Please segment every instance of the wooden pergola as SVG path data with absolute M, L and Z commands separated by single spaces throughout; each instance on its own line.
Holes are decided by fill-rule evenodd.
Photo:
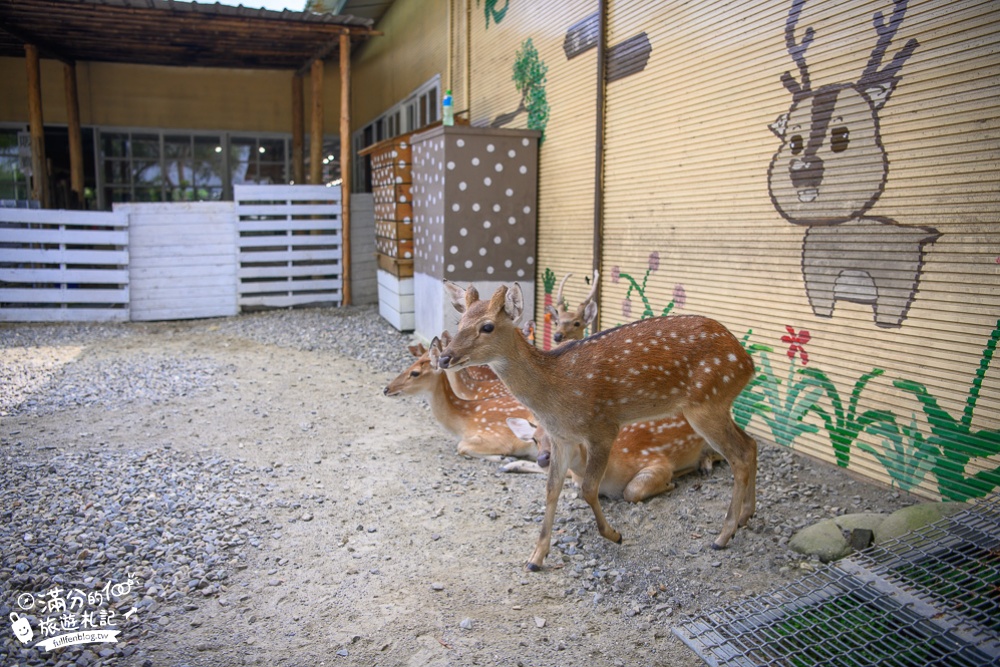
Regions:
M 27 69 L 29 124 L 32 162 L 32 196 L 48 208 L 51 204 L 46 167 L 40 75 L 40 58 L 51 58 L 63 62 L 69 138 L 71 189 L 83 201 L 84 172 L 76 71 L 77 61 L 251 69 L 288 69 L 292 74 L 292 177 L 296 183 L 306 183 L 304 148 L 304 77 L 309 75 L 312 94 L 309 183 L 321 181 L 324 125 L 323 92 L 324 60 L 336 56 L 340 70 L 340 159 L 342 183 L 344 270 L 349 276 L 350 172 L 350 55 L 352 46 L 377 34 L 370 20 L 341 15 L 269 10 L 170 0 L 0 0 L 0 56 L 25 57 Z M 345 281 L 344 304 L 350 304 L 350 294 Z

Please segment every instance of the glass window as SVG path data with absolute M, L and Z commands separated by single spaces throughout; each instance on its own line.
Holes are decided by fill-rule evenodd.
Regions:
M 18 129 L 0 130 L 0 200 L 25 200 L 30 199 L 30 184 L 25 173 L 21 170 L 18 143 Z

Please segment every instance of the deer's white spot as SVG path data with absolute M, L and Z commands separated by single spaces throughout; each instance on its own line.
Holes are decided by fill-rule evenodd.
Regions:
M 727 357 L 730 362 L 736 362 L 737 360 L 737 356 L 733 353 L 729 353 L 728 357 Z

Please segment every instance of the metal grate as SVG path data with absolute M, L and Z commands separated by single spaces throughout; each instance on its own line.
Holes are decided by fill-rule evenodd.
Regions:
M 836 563 L 772 593 L 748 599 L 719 610 L 710 611 L 672 630 L 709 665 L 757 666 L 767 665 L 859 667 L 863 665 L 959 667 L 1000 664 L 1000 495 L 995 494 L 960 513 Z

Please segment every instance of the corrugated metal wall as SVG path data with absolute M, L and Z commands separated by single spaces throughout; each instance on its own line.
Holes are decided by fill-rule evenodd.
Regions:
M 553 280 L 546 280 L 546 269 L 560 280 L 569 272 L 575 272 L 563 294 L 574 305 L 590 292 L 583 278 L 589 274 L 592 263 L 595 146 L 596 42 L 585 43 L 578 38 L 582 30 L 570 31 L 596 13 L 597 0 L 576 0 L 557 3 L 533 3 L 531 7 L 511 4 L 503 14 L 490 13 L 490 2 L 471 7 L 473 123 L 506 127 L 539 129 L 544 132 L 540 145 L 538 267 L 536 302 L 539 306 L 536 316 L 542 318 L 542 307 L 554 297 Z M 516 114 L 523 101 L 513 79 L 517 62 L 526 70 L 533 61 L 536 72 L 544 71 L 544 81 L 536 75 L 534 92 L 525 105 L 533 107 Z
M 784 143 L 767 126 L 792 108 L 793 96 L 779 79 L 786 70 L 801 83 L 802 75 L 786 48 L 785 31 L 792 2 L 702 3 L 611 1 L 607 12 L 611 47 L 645 32 L 651 49 L 646 68 L 607 85 L 604 275 L 618 277 L 603 284 L 601 325 L 612 326 L 667 307 L 715 316 L 753 345 L 761 376 L 744 408 L 751 432 L 882 480 L 932 496 L 968 497 L 996 484 L 1000 453 L 1000 370 L 986 371 L 1000 312 L 1000 60 L 1000 13 L 996 2 L 911 2 L 881 63 L 885 68 L 911 38 L 919 41 L 897 73 L 895 88 L 877 115 L 885 161 L 880 156 L 870 111 L 862 98 L 847 88 L 818 100 L 802 94 L 784 137 L 789 141 L 769 176 L 772 159 Z M 873 14 L 893 15 L 892 2 L 819 2 L 805 2 L 793 33 L 799 43 L 808 27 L 816 32 L 805 53 L 812 92 L 833 84 L 857 84 L 878 40 Z M 849 211 L 838 221 L 796 199 L 790 172 L 796 135 L 803 155 L 826 157 L 819 198 L 838 188 L 833 208 L 865 190 L 863 205 L 843 204 Z M 891 287 L 916 289 L 908 308 L 892 301 Z M 833 138 L 846 127 L 850 136 L 838 147 Z M 834 297 L 832 317 L 825 316 L 830 289 Z M 809 148 L 810 126 L 820 147 Z
M 1000 317 L 1000 16 L 996 1 L 757 1 L 735 4 L 610 0 L 607 4 L 607 80 L 601 324 L 604 328 L 668 310 L 715 316 L 747 341 L 760 373 L 737 407 L 737 416 L 754 434 L 924 496 L 966 499 L 1000 485 L 1000 372 L 990 368 Z M 538 317 L 562 275 L 576 273 L 565 293 L 572 305 L 584 297 L 592 257 L 597 33 L 594 2 L 470 5 L 472 122 L 528 128 L 546 112 L 539 173 Z M 524 100 L 514 84 L 515 67 L 533 90 Z

